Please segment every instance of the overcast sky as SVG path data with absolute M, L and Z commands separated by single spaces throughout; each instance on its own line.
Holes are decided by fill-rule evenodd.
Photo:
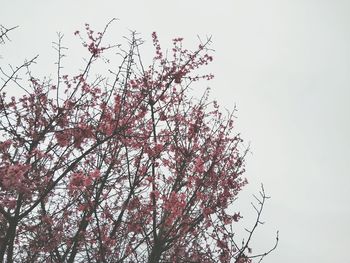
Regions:
M 182 36 L 190 47 L 198 43 L 197 36 L 213 36 L 214 62 L 208 69 L 215 74 L 216 78 L 203 86 L 210 86 L 212 90 L 211 97 L 230 110 L 237 106 L 237 130 L 251 147 L 252 152 L 247 159 L 247 177 L 250 183 L 243 193 L 238 209 L 242 209 L 247 228 L 255 213 L 249 205 L 251 194 L 258 192 L 260 183 L 264 183 L 266 191 L 271 196 L 263 216 L 266 223 L 257 233 L 255 252 L 263 251 L 273 244 L 275 231 L 280 229 L 280 243 L 278 249 L 264 262 L 275 263 L 315 262 L 319 263 L 345 262 L 350 241 L 349 169 L 350 163 L 350 0 L 228 0 L 212 1 L 178 0 L 118 1 L 66 0 L 54 1 L 42 0 L 30 1 L 2 0 L 0 6 L 0 23 L 8 27 L 16 25 L 21 26 L 11 34 L 12 42 L 0 47 L 0 65 L 11 63 L 15 65 L 26 59 L 40 53 L 37 68 L 45 72 L 53 66 L 56 55 L 51 46 L 51 42 L 56 40 L 56 31 L 66 34 L 65 43 L 69 48 L 68 54 L 80 63 L 83 53 L 72 33 L 86 22 L 99 30 L 113 17 L 121 19 L 110 29 L 110 34 L 118 39 L 127 34 L 129 29 L 139 31 L 148 42 L 152 31 L 157 31 L 162 42 L 167 45 L 173 37 Z M 72 68 L 76 65 L 65 65 Z

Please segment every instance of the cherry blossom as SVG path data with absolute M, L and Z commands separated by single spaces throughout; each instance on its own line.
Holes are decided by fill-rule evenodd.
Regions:
M 31 75 L 29 68 L 36 60 L 28 61 L 13 74 L 3 75 L 4 82 L 0 88 L 0 160 L 0 262 L 251 262 L 252 258 L 261 259 L 266 254 L 250 256 L 251 249 L 248 244 L 235 239 L 234 230 L 242 217 L 239 212 L 232 213 L 235 200 L 247 181 L 244 175 L 246 150 L 238 133 L 234 129 L 236 120 L 233 112 L 226 114 L 220 110 L 218 103 L 209 101 L 209 90 L 204 91 L 203 98 L 193 99 L 188 88 L 193 82 L 212 79 L 212 74 L 198 74 L 213 60 L 210 48 L 210 39 L 200 44 L 196 51 L 183 48 L 183 37 L 174 38 L 170 51 L 164 51 L 155 32 L 151 36 L 155 54 L 149 66 L 142 62 L 140 50 L 143 41 L 133 32 L 128 39 L 128 49 L 121 45 L 111 45 L 103 41 L 109 25 L 101 32 L 94 31 L 87 23 L 84 30 L 78 30 L 74 33 L 81 41 L 89 56 L 82 71 L 75 73 L 62 71 L 62 55 L 59 56 L 56 80 L 41 79 Z M 106 63 L 105 56 L 111 56 L 109 60 L 116 59 L 108 51 L 114 48 L 122 58 L 119 68 L 105 70 L 104 76 L 95 78 L 96 63 Z M 12 85 L 25 91 L 20 97 L 10 97 Z M 59 52 L 65 52 L 60 39 L 56 47 Z M 260 204 L 262 209 L 266 197 L 263 193 Z M 22 74 L 22 80 L 13 79 Z

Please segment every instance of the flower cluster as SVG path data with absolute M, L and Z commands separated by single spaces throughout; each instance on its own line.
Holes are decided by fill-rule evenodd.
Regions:
M 249 246 L 240 251 L 226 231 L 242 217 L 239 212 L 232 215 L 229 211 L 239 192 L 247 182 L 242 176 L 244 172 L 244 156 L 239 149 L 242 141 L 234 130 L 234 114 L 224 115 L 216 102 L 211 103 L 207 90 L 199 101 L 189 95 L 189 85 L 194 81 L 212 79 L 212 74 L 199 75 L 198 70 L 212 61 L 209 39 L 193 51 L 184 48 L 183 37 L 174 38 L 169 52 L 163 51 L 156 32 L 151 35 L 155 53 L 151 66 L 143 66 L 139 47 L 143 42 L 133 33 L 128 41 L 130 49 L 120 48 L 116 53 L 122 57 L 119 67 L 97 74 L 94 66 L 106 49 L 113 46 L 103 44 L 105 31 L 97 33 L 85 24 L 86 40 L 78 30 L 74 34 L 80 37 L 90 56 L 84 69 L 75 74 L 65 72 L 60 60 L 58 62 L 57 78 L 55 82 L 30 76 L 29 82 L 7 81 L 0 90 L 6 90 L 8 84 L 17 85 L 26 92 L 17 98 L 6 96 L 6 92 L 0 93 L 0 130 L 4 138 L 0 143 L 0 261 L 37 262 L 211 262 L 248 262 L 245 252 Z M 58 51 L 63 52 L 63 48 L 58 44 Z M 22 67 L 28 69 L 30 64 Z

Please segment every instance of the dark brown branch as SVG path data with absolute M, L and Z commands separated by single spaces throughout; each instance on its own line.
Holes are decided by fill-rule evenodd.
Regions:
M 2 25 L 0 25 L 0 44 L 5 44 L 5 40 L 10 41 L 10 38 L 8 37 L 8 33 L 13 30 L 19 27 L 17 26 L 15 26 L 11 28 L 7 28 Z

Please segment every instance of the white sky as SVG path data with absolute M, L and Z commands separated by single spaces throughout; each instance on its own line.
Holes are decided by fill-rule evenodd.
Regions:
M 350 241 L 349 175 L 350 161 L 350 103 L 350 0 L 252 0 L 188 1 L 182 0 L 116 1 L 69 0 L 51 1 L 23 1 L 13 0 L 0 3 L 0 23 L 7 26 L 20 25 L 18 29 L 11 34 L 12 42 L 0 48 L 0 65 L 7 63 L 18 64 L 24 59 L 40 54 L 38 69 L 47 72 L 52 66 L 56 55 L 51 47 L 51 42 L 56 40 L 56 31 L 65 33 L 71 65 L 66 67 L 76 68 L 74 63 L 79 64 L 83 55 L 76 39 L 71 34 L 86 22 L 100 30 L 113 16 L 120 19 L 109 32 L 118 40 L 131 29 L 136 30 L 149 42 L 151 31 L 157 31 L 162 42 L 167 46 L 173 37 L 183 36 L 190 47 L 197 44 L 197 34 L 201 36 L 212 35 L 215 61 L 208 69 L 216 75 L 215 81 L 203 84 L 212 88 L 211 96 L 231 110 L 237 104 L 237 129 L 251 146 L 253 153 L 248 158 L 246 175 L 251 183 L 242 194 L 242 199 L 239 203 L 247 221 L 252 219 L 254 210 L 249 206 L 250 194 L 258 192 L 261 181 L 272 198 L 267 204 L 264 216 L 266 223 L 259 231 L 256 241 L 256 253 L 273 244 L 275 230 L 280 229 L 280 244 L 277 251 L 264 261 L 271 263 L 319 262 L 345 262 Z

